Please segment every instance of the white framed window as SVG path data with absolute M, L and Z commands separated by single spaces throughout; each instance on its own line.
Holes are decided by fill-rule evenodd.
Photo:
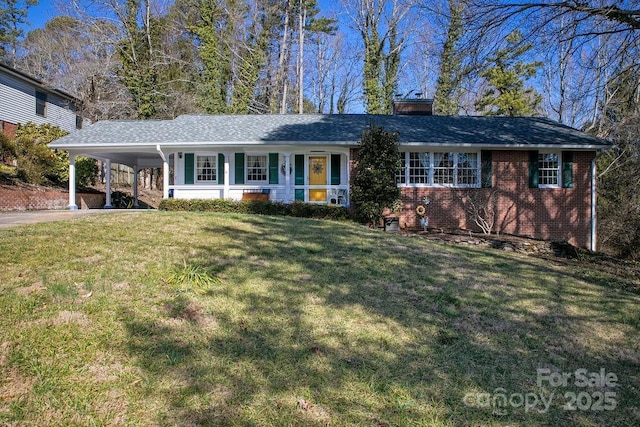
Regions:
M 457 166 L 456 171 L 457 175 L 456 180 L 458 186 L 464 186 L 477 187 L 479 183 L 479 157 L 478 153 L 457 153 Z
M 560 168 L 561 162 L 559 153 L 555 152 L 548 152 L 544 153 L 538 153 L 538 183 L 539 187 L 560 187 Z
M 433 185 L 451 185 L 455 184 L 455 178 L 454 180 L 455 170 L 454 172 L 456 158 L 455 153 L 449 152 L 443 153 L 433 153 Z
M 247 182 L 266 182 L 268 178 L 268 168 L 267 155 L 246 155 L 247 178 Z
M 401 153 L 400 166 L 400 167 L 396 174 L 396 184 L 406 184 L 406 158 L 403 153 Z
M 199 182 L 217 182 L 217 159 L 215 155 L 196 155 L 196 180 Z
M 395 180 L 402 185 L 433 186 L 474 187 L 480 187 L 480 157 L 478 152 L 406 152 L 402 154 L 405 161 L 404 166 L 408 158 L 408 166 L 399 172 L 399 176 L 404 172 L 404 181 L 401 175 Z
M 431 165 L 431 153 L 421 153 L 411 152 L 409 155 L 409 165 L 408 172 L 410 184 L 429 184 L 430 180 L 429 178 Z

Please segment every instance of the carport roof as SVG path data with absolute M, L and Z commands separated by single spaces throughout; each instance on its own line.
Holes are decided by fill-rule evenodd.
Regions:
M 147 146 L 175 147 L 205 145 L 334 145 L 355 146 L 369 124 L 381 125 L 386 131 L 398 132 L 401 144 L 441 147 L 460 146 L 506 148 L 600 149 L 609 146 L 609 142 L 545 118 L 517 117 L 440 116 L 359 115 L 184 115 L 172 120 L 108 121 L 101 121 L 66 136 L 50 144 L 52 148 L 83 151 L 91 147 L 132 149 Z

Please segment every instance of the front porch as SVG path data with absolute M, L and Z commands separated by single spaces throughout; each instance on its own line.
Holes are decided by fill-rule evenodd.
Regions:
M 154 150 L 131 152 L 108 153 L 96 152 L 70 153 L 69 188 L 69 209 L 78 209 L 75 203 L 75 158 L 80 154 L 104 161 L 106 168 L 106 195 L 105 208 L 111 208 L 111 163 L 123 164 L 133 169 L 133 190 L 134 206 L 138 207 L 138 172 L 144 168 L 163 168 L 163 198 L 190 199 L 222 199 L 240 201 L 247 192 L 257 192 L 267 194 L 268 200 L 285 203 L 300 202 L 349 206 L 349 169 L 350 159 L 348 150 L 320 149 L 304 152 L 280 151 L 260 149 L 251 150 L 234 148 L 211 150 L 207 147 L 186 147 L 180 151 L 176 148 L 157 145 Z

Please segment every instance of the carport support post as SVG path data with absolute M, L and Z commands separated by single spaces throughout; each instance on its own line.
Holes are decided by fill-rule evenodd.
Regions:
M 170 177 L 169 163 L 167 158 L 163 156 L 163 196 L 164 200 L 169 198 L 169 175 Z
M 104 209 L 111 209 L 112 207 L 111 190 L 111 161 L 107 159 L 104 163 L 106 170 L 105 185 L 106 199 Z
M 137 165 L 134 165 L 133 170 L 134 174 L 133 179 L 133 188 L 134 208 L 139 208 L 138 195 L 138 177 L 139 169 Z
M 72 153 L 69 153 L 69 162 L 70 160 L 69 169 L 69 204 L 68 206 L 69 210 L 76 210 L 79 208 L 76 204 L 76 170 L 75 165 L 76 155 Z

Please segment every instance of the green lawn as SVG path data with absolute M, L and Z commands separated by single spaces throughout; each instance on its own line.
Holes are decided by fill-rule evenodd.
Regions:
M 603 273 L 496 250 L 456 246 L 368 230 L 356 225 L 293 218 L 211 214 L 144 212 L 90 217 L 76 220 L 0 230 L 0 425 L 106 425 L 371 426 L 640 425 L 640 295 L 620 279 Z M 609 382 L 583 384 L 583 376 L 592 379 L 604 369 Z M 559 385 L 548 381 L 561 378 L 571 376 Z M 540 399 L 551 402 L 547 410 Z

